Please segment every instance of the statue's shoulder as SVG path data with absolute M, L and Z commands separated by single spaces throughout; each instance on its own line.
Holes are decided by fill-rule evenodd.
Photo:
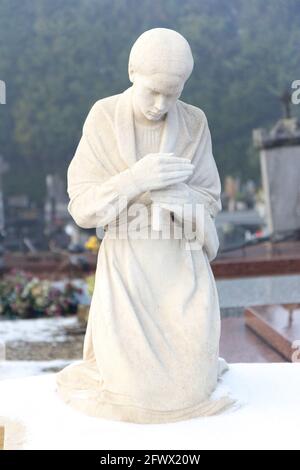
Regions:
M 207 119 L 205 114 L 203 110 L 198 107 L 184 102 L 180 100 L 178 100 L 179 107 L 182 115 L 185 121 L 186 125 L 189 130 L 190 134 L 195 137 L 207 127 Z
M 113 119 L 115 109 L 119 98 L 121 94 L 117 94 L 115 95 L 109 96 L 98 100 L 93 104 L 89 111 L 84 124 L 84 128 L 87 129 L 88 127 L 97 125 L 97 128 L 100 124 L 104 124 L 105 118 L 112 121 Z
M 178 100 L 179 105 L 181 110 L 185 116 L 187 120 L 192 121 L 196 121 L 198 125 L 199 124 L 207 121 L 206 115 L 202 109 L 198 107 L 182 101 Z
M 97 100 L 92 106 L 90 110 L 89 114 L 95 114 L 95 115 L 100 113 L 105 112 L 112 115 L 114 111 L 119 98 L 122 94 L 123 93 L 120 93 Z

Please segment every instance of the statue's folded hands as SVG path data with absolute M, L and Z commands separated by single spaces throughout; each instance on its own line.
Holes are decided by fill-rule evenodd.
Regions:
M 130 169 L 132 175 L 137 185 L 141 190 L 143 192 L 150 190 L 156 190 L 184 181 L 191 176 L 194 170 L 194 165 L 187 159 L 179 158 L 170 153 L 153 153 L 145 156 L 134 164 Z
M 154 190 L 150 192 L 150 196 L 153 203 L 158 204 L 162 208 L 172 212 L 177 220 L 183 222 L 185 220 L 200 224 L 202 225 L 194 228 L 200 233 L 204 235 L 198 237 L 203 239 L 203 244 L 209 260 L 210 262 L 216 257 L 219 246 L 219 241 L 215 225 L 214 218 L 210 210 L 209 204 L 203 202 L 203 199 L 196 192 L 191 189 L 187 183 L 182 182 L 159 190 Z M 197 204 L 200 212 L 204 208 L 204 217 L 197 219 Z
M 185 204 L 189 204 L 193 202 L 189 189 L 188 184 L 182 182 L 180 183 L 174 184 L 163 189 L 155 190 L 151 191 L 151 198 L 153 202 L 160 203 L 165 205 L 172 204 L 179 204 L 183 205 Z

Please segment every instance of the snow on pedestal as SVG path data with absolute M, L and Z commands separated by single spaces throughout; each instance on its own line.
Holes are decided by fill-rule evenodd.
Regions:
M 89 417 L 75 411 L 63 403 L 56 393 L 55 374 L 0 381 L 0 415 L 10 420 L 23 423 L 26 430 L 23 449 L 129 449 L 180 449 L 291 449 L 300 448 L 299 434 L 300 422 L 300 364 L 273 364 L 232 364 L 229 371 L 223 376 L 222 383 L 230 388 L 240 403 L 239 407 L 216 416 L 194 419 L 170 424 L 150 425 L 133 424 Z

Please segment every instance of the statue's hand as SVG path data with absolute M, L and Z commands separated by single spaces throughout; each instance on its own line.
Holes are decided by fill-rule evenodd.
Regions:
M 182 220 L 183 213 L 188 219 L 191 213 L 186 205 L 185 209 L 183 205 L 194 204 L 187 184 L 182 182 L 164 189 L 151 191 L 150 195 L 152 202 L 172 212 L 181 220 Z M 219 247 L 219 239 L 214 219 L 210 214 L 206 207 L 204 210 L 203 228 L 204 232 L 204 248 L 207 254 L 209 261 L 212 261 L 217 255 Z M 202 231 L 202 226 L 198 228 Z
M 162 189 L 156 190 L 151 191 L 150 195 L 152 202 L 159 204 L 163 207 L 167 207 L 173 205 L 178 205 L 183 206 L 183 205 L 192 203 L 191 194 L 188 186 L 185 182 L 180 182 L 167 187 Z
M 189 186 L 185 183 L 181 182 L 160 190 L 155 190 L 150 192 L 150 196 L 153 203 L 159 205 L 159 207 L 166 209 L 176 215 L 180 221 L 184 217 L 192 221 L 194 211 L 193 206 L 193 202 L 189 188 Z
M 166 153 L 155 153 L 153 154 L 149 154 L 136 162 L 130 169 L 131 174 L 136 184 L 142 192 L 160 189 L 186 180 L 193 174 L 194 166 L 188 159 L 174 156 L 174 154 Z

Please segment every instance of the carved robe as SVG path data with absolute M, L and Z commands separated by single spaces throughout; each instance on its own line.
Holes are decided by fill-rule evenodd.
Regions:
M 95 284 L 84 345 L 83 360 L 69 366 L 57 374 L 58 392 L 66 402 L 88 414 L 104 418 L 142 423 L 164 423 L 217 413 L 232 403 L 231 397 L 218 392 L 218 377 L 227 364 L 219 359 L 220 315 L 218 295 L 210 261 L 216 256 L 219 245 L 214 219 L 221 207 L 220 196 L 221 186 L 218 172 L 212 152 L 210 133 L 204 111 L 178 100 L 168 112 L 161 140 L 160 150 L 190 159 L 195 166 L 195 171 L 187 182 L 193 203 L 204 204 L 203 226 L 197 227 L 198 249 L 188 249 L 184 239 L 136 239 L 128 237 L 112 238 L 110 234 L 113 226 L 130 233 L 124 222 L 133 203 L 143 203 L 149 210 L 140 225 L 151 233 L 151 200 L 149 191 L 136 196 L 136 186 L 129 170 L 136 160 L 131 86 L 122 93 L 97 101 L 90 111 L 84 124 L 82 137 L 68 170 L 69 212 L 79 226 L 86 228 L 103 226 L 107 229 L 98 254 Z M 117 211 L 107 210 L 108 207 L 118 207 Z M 174 225 L 180 223 L 175 215 Z

